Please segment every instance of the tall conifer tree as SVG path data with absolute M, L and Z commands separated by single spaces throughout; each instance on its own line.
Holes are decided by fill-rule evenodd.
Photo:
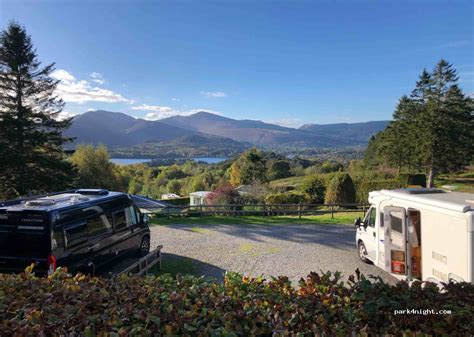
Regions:
M 13 22 L 0 34 L 0 153 L 1 157 L 0 172 L 0 190 L 5 196 L 23 195 L 35 191 L 49 191 L 65 187 L 71 179 L 73 167 L 64 157 L 63 146 L 69 139 L 62 136 L 62 132 L 69 127 L 71 120 L 67 119 L 59 120 L 58 117 L 64 105 L 63 101 L 54 94 L 58 82 L 50 77 L 54 64 L 41 67 L 30 37 L 22 26 Z

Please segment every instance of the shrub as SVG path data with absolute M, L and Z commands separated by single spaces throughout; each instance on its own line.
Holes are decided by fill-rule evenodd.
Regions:
M 395 189 L 405 187 L 398 179 L 373 180 L 368 177 L 358 177 L 354 182 L 356 190 L 356 203 L 368 203 L 368 198 L 369 192 L 384 189 Z
M 325 180 L 321 177 L 317 175 L 307 178 L 303 184 L 302 188 L 303 194 L 304 192 L 311 203 L 319 204 L 323 204 L 326 191 Z
M 227 183 L 220 186 L 216 188 L 213 192 L 208 195 L 206 199 L 206 203 L 212 205 L 223 205 L 236 204 L 240 203 L 240 196 L 239 194 L 232 185 Z
M 299 288 L 294 287 L 287 277 L 281 276 L 267 281 L 261 278 L 251 278 L 232 273 L 227 273 L 223 284 L 194 277 L 177 275 L 175 279 L 168 275 L 140 277 L 132 276 L 117 276 L 110 278 L 93 278 L 83 275 L 69 276 L 61 270 L 47 278 L 37 278 L 27 273 L 16 275 L 0 274 L 0 329 L 2 335 L 31 336 L 83 335 L 88 336 L 156 336 L 169 335 L 192 336 L 282 336 L 423 335 L 469 335 L 473 333 L 472 319 L 474 312 L 474 285 L 467 283 L 446 284 L 444 292 L 440 292 L 436 286 L 429 284 L 422 288 L 419 281 L 410 286 L 405 281 L 393 286 L 376 279 L 368 280 L 356 271 L 356 277 L 351 276 L 346 284 L 341 281 L 339 273 L 311 273 L 299 282 Z M 421 314 L 397 315 L 394 310 L 417 309 L 452 310 L 450 315 Z
M 265 199 L 265 202 L 269 204 L 296 204 L 306 202 L 307 200 L 306 196 L 303 194 L 298 192 L 290 191 L 291 192 L 276 193 L 268 195 Z
M 354 203 L 356 199 L 356 194 L 354 185 L 352 180 L 349 174 L 344 172 L 338 172 L 332 179 L 328 185 L 325 198 L 325 202 L 329 204 L 341 204 Z

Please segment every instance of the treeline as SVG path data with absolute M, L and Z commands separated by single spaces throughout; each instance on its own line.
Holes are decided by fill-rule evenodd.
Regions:
M 424 172 L 428 174 L 427 187 L 434 187 L 435 179 L 438 174 L 461 171 L 474 159 L 474 106 L 473 99 L 463 93 L 458 84 L 459 77 L 453 66 L 442 59 L 431 72 L 424 70 L 411 93 L 400 98 L 391 122 L 386 129 L 371 138 L 366 151 L 364 162 L 367 167 L 374 169 L 386 166 L 396 168 L 398 172 Z

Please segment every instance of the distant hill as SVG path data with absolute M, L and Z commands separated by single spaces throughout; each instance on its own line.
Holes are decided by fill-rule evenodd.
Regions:
M 155 121 L 134 118 L 123 113 L 98 110 L 84 113 L 75 117 L 70 128 L 66 131 L 64 135 L 76 138 L 71 148 L 80 143 L 104 144 L 111 149 L 133 149 L 150 153 L 154 151 L 158 153 L 167 152 L 190 153 L 202 155 L 213 153 L 225 154 L 223 152 L 234 153 L 250 146 L 295 148 L 316 147 L 336 147 L 357 146 L 366 144 L 371 135 L 385 128 L 389 121 L 378 121 L 362 123 L 343 123 L 322 125 L 316 124 L 307 124 L 297 129 L 266 123 L 256 120 L 237 120 L 206 112 L 199 112 L 189 116 L 175 116 Z
M 220 116 L 206 112 L 199 112 L 189 116 L 175 116 L 159 120 L 161 122 L 170 125 L 217 136 L 227 137 L 237 141 L 243 141 L 262 146 L 273 146 L 278 145 L 293 146 L 328 146 L 347 145 L 344 140 L 336 141 L 332 139 L 302 130 L 284 127 L 255 120 L 237 120 Z
M 148 121 L 141 119 L 137 119 L 123 113 L 99 110 L 95 111 L 90 111 L 74 117 L 71 127 L 65 133 L 66 136 L 75 137 L 74 145 L 81 143 L 88 143 L 96 145 L 100 143 L 104 144 L 110 148 L 124 147 L 128 147 L 147 142 L 156 142 L 172 140 L 176 138 L 196 133 L 187 129 L 172 126 L 156 121 Z
M 352 123 L 321 124 L 305 124 L 298 129 L 307 131 L 325 137 L 336 139 L 343 137 L 354 143 L 360 143 L 362 144 L 367 143 L 371 136 L 384 129 L 390 121 L 368 121 L 370 122 Z
M 239 154 L 253 145 L 249 143 L 238 142 L 231 139 L 227 138 L 199 133 L 195 133 L 177 138 L 173 140 L 158 142 L 149 142 L 136 145 L 136 146 L 124 148 L 117 148 L 112 150 L 112 155 L 119 157 L 134 157 L 138 156 L 147 157 L 154 157 L 158 155 L 162 158 L 179 158 L 202 157 L 208 156 L 215 157 L 230 157 Z

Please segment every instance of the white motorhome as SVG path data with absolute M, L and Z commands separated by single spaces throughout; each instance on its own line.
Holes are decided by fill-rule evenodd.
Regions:
M 369 202 L 371 206 L 363 220 L 356 219 L 356 242 L 361 260 L 365 262 L 371 262 L 400 279 L 440 282 L 459 281 L 474 282 L 474 194 L 421 188 L 415 189 L 406 189 L 373 191 L 369 193 Z

